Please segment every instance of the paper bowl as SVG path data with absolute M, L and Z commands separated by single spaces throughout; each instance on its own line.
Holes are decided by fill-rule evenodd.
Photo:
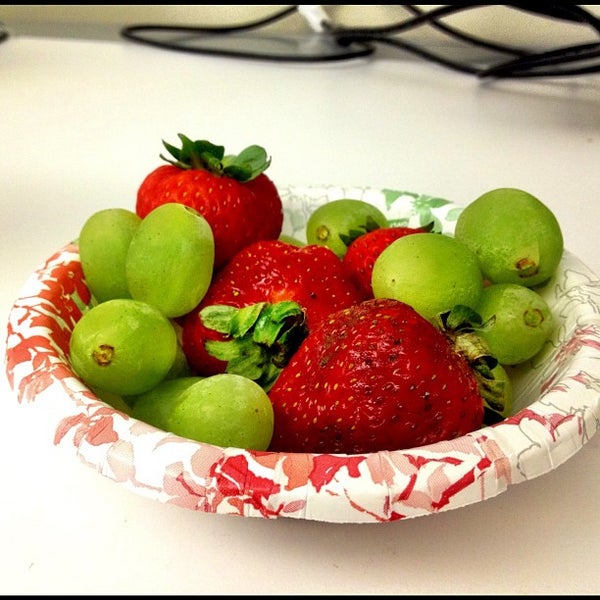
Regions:
M 533 360 L 510 371 L 516 398 L 514 415 L 497 424 L 474 431 L 457 439 L 406 450 L 350 455 L 257 452 L 233 447 L 224 448 L 184 439 L 132 418 L 104 403 L 72 372 L 68 359 L 69 335 L 91 297 L 83 279 L 76 244 L 68 244 L 50 257 L 29 277 L 9 316 L 6 355 L 6 374 L 20 404 L 31 404 L 43 411 L 55 445 L 70 448 L 82 461 L 131 491 L 164 503 L 204 512 L 271 519 L 282 517 L 340 523 L 388 522 L 452 510 L 496 496 L 512 485 L 546 474 L 568 460 L 596 433 L 600 422 L 600 279 L 567 250 L 554 277 L 541 291 L 556 316 L 557 324 L 553 337 Z M 341 198 L 359 198 L 377 205 L 393 223 L 418 226 L 435 220 L 436 230 L 451 234 L 461 208 L 445 199 L 408 192 L 362 188 L 295 186 L 280 189 L 285 211 L 283 233 L 305 239 L 304 230 L 309 214 L 321 203 Z

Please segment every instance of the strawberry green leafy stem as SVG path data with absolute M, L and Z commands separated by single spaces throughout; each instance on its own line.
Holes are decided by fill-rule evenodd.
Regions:
M 343 244 L 347 247 L 356 239 L 362 235 L 373 231 L 380 228 L 380 226 L 371 215 L 367 215 L 365 221 L 364 225 L 359 225 L 357 228 L 351 229 L 346 233 L 339 233 L 339 237 Z
M 229 339 L 222 341 L 210 340 L 205 343 L 206 351 L 214 357 L 227 363 L 226 372 L 245 376 L 255 381 L 267 391 L 271 388 L 283 367 L 285 367 L 308 333 L 304 311 L 296 302 L 284 301 L 274 304 L 263 302 L 240 308 L 224 305 L 213 305 L 203 308 L 200 312 L 199 317 L 206 328 L 214 330 L 225 335 Z
M 479 391 L 483 401 L 485 414 L 484 419 L 485 423 L 490 425 L 503 419 L 502 414 L 506 406 L 507 399 L 506 382 L 496 378 L 494 371 L 499 361 L 490 353 L 486 343 L 477 332 L 489 325 L 488 321 L 483 323 L 481 316 L 468 306 L 456 305 L 451 310 L 438 315 L 436 324 L 442 330 L 452 343 L 456 352 L 464 356 L 469 363 L 477 380 Z
M 267 156 L 265 149 L 257 145 L 251 145 L 237 155 L 225 155 L 225 150 L 223 146 L 217 146 L 206 140 L 193 141 L 182 134 L 178 134 L 182 144 L 181 149 L 162 140 L 164 146 L 173 158 L 167 157 L 161 154 L 160 157 L 167 162 L 182 169 L 199 169 L 208 171 L 216 175 L 229 177 L 241 182 L 247 182 L 255 178 L 267 169 L 271 162 L 271 158 Z

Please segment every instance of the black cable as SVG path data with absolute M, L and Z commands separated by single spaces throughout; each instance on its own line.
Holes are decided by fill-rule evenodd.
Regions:
M 136 34 L 141 31 L 169 31 L 199 33 L 229 33 L 235 31 L 243 31 L 260 28 L 271 24 L 297 12 L 298 5 L 293 5 L 274 14 L 248 23 L 225 26 L 205 26 L 201 27 L 193 26 L 150 24 L 143 24 L 124 27 L 121 31 L 121 36 L 138 41 L 143 41 L 136 37 Z
M 528 54 L 515 60 L 500 64 L 481 71 L 477 76 L 482 77 L 543 77 L 561 75 L 582 75 L 594 73 L 600 71 L 600 64 L 568 68 L 558 70 L 554 68 L 544 70 L 539 67 L 547 66 L 554 67 L 579 61 L 589 61 L 600 57 L 600 42 L 565 47 L 540 53 Z M 540 14 L 577 23 L 588 25 L 600 36 L 600 20 L 587 11 L 576 5 L 566 4 L 553 4 L 535 11 Z M 508 5 L 530 13 L 531 8 L 520 5 Z
M 480 78 L 491 77 L 503 78 L 512 77 L 542 77 L 590 74 L 600 71 L 600 64 L 560 69 L 563 64 L 578 61 L 596 59 L 598 44 L 587 44 L 563 48 L 541 53 L 534 53 L 504 45 L 492 44 L 464 33 L 438 22 L 439 17 L 451 15 L 463 10 L 483 6 L 469 3 L 458 5 L 449 5 L 436 10 L 425 12 L 411 5 L 405 5 L 412 13 L 418 15 L 415 19 L 377 28 L 350 28 L 342 29 L 342 41 L 366 41 L 382 43 L 403 49 L 434 62 L 461 72 L 475 75 Z M 419 26 L 428 24 L 453 38 L 458 39 L 470 45 L 514 55 L 515 59 L 485 68 L 478 68 L 472 65 L 452 60 L 405 41 L 398 37 L 387 37 L 379 34 L 404 32 L 416 25 Z M 600 35 L 600 20 L 577 5 L 564 4 L 556 4 L 537 10 L 528 5 L 511 4 L 506 6 L 530 13 L 589 25 Z M 545 70 L 538 68 L 542 66 L 553 67 Z
M 487 40 L 480 39 L 449 26 L 436 20 L 428 22 L 433 28 L 467 44 L 480 47 L 494 52 L 511 54 L 518 56 L 527 54 L 526 51 L 505 45 L 496 44 Z M 425 12 L 414 5 L 402 5 L 408 10 L 417 16 Z
M 578 61 L 600 58 L 600 43 L 592 43 L 536 54 L 495 66 L 480 72 L 478 76 L 483 77 L 491 76 L 496 77 L 544 77 L 558 74 L 555 70 L 545 70 L 531 71 L 547 65 L 554 66 L 558 57 L 561 64 Z M 598 72 L 600 68 L 600 64 L 586 67 L 578 67 L 561 71 L 561 75 L 580 75 Z
M 469 10 L 486 6 L 472 3 L 460 3 L 462 4 L 445 5 L 430 11 L 418 11 L 413 18 L 401 20 L 391 24 L 383 26 L 361 27 L 340 27 L 333 29 L 336 35 L 353 35 L 366 36 L 372 34 L 376 35 L 389 34 L 400 34 L 424 25 L 429 25 L 438 19 L 454 15 L 465 10 Z
M 440 65 L 465 74 L 477 75 L 481 74 L 481 68 L 468 64 L 462 63 L 440 55 L 411 43 L 398 37 L 388 37 L 382 34 L 403 32 L 419 26 L 429 25 L 450 37 L 469 45 L 500 53 L 508 54 L 515 57 L 526 56 L 527 52 L 520 49 L 487 41 L 468 34 L 437 21 L 439 17 L 453 15 L 460 11 L 482 6 L 471 3 L 465 3 L 461 5 L 451 5 L 427 12 L 413 5 L 401 5 L 416 16 L 415 19 L 399 22 L 385 27 L 356 29 L 337 29 L 336 34 L 341 43 L 360 40 L 380 43 L 401 49 Z M 380 33 L 373 34 L 374 30 Z
M 407 51 L 427 60 L 454 70 L 481 78 L 514 78 L 581 75 L 600 72 L 600 41 L 537 52 L 483 39 L 440 21 L 464 11 L 493 6 L 474 3 L 450 4 L 426 11 L 414 5 L 398 5 L 411 12 L 411 17 L 384 26 L 364 27 L 335 27 L 328 21 L 322 22 L 323 32 L 296 37 L 291 35 L 279 36 L 245 36 L 244 32 L 261 28 L 299 12 L 299 5 L 292 5 L 267 17 L 243 24 L 213 27 L 177 26 L 148 24 L 124 27 L 120 33 L 127 39 L 166 49 L 240 58 L 247 58 L 286 62 L 313 62 L 349 59 L 373 54 L 378 43 Z M 449 38 L 468 46 L 504 56 L 504 60 L 483 66 L 473 62 L 461 62 L 403 39 L 402 35 L 421 27 L 430 27 Z M 600 20 L 580 6 L 566 3 L 552 3 L 534 8 L 529 4 L 497 5 L 539 17 L 564 21 L 577 26 L 589 26 L 600 38 Z M 250 49 L 253 43 L 259 49 Z
M 262 28 L 298 12 L 298 5 L 293 5 L 272 15 L 248 23 L 222 26 L 187 26 L 148 24 L 143 24 L 124 27 L 120 32 L 123 37 L 130 40 L 165 49 L 227 57 L 275 61 L 308 62 L 323 62 L 368 56 L 374 52 L 374 48 L 366 43 L 352 42 L 347 45 L 338 44 L 334 37 L 321 39 L 320 54 L 303 53 L 302 38 L 296 40 L 293 36 L 281 37 L 258 37 L 250 38 L 236 35 L 239 33 Z M 245 43 L 246 48 L 241 49 L 192 45 L 208 41 L 212 43 L 222 41 L 221 35 L 227 35 L 229 40 Z M 250 50 L 246 47 L 255 42 L 284 48 L 283 52 L 279 51 L 270 53 Z M 152 33 L 169 34 L 189 34 L 169 40 L 153 38 Z
M 406 41 L 394 38 L 383 36 L 369 36 L 369 41 L 379 43 L 405 50 L 415 55 L 437 64 L 465 74 L 478 75 L 481 69 L 466 64 L 457 62 L 414 45 Z
M 534 9 L 528 4 L 510 4 L 505 6 L 510 7 L 539 16 L 540 15 L 559 20 L 565 20 L 573 23 L 590 24 L 598 30 L 600 22 L 594 15 L 577 5 L 566 3 L 553 3 L 549 5 L 542 5 Z

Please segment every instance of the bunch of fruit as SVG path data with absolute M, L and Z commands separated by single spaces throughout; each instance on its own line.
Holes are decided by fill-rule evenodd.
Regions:
M 226 156 L 223 147 L 181 136 L 181 149 L 164 143 L 172 158 L 149 174 L 139 187 L 135 211 L 112 207 L 93 214 L 83 225 L 78 240 L 82 269 L 95 303 L 83 315 L 71 334 L 70 359 L 74 371 L 102 398 L 136 418 L 191 439 L 214 444 L 262 450 L 351 454 L 408 448 L 454 438 L 510 415 L 513 389 L 505 367 L 525 362 L 539 352 L 555 326 L 550 308 L 536 289 L 554 274 L 563 253 L 563 239 L 557 220 L 545 205 L 525 191 L 503 187 L 484 194 L 460 212 L 454 236 L 434 232 L 430 226 L 415 228 L 391 226 L 379 208 L 361 200 L 343 198 L 320 206 L 310 216 L 306 228 L 306 244 L 282 236 L 283 207 L 276 187 L 263 171 L 271 164 L 263 148 L 253 145 L 236 156 Z

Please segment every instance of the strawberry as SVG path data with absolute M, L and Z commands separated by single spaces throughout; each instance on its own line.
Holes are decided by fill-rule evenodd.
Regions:
M 421 233 L 430 232 L 433 224 L 423 227 L 415 228 L 400 226 L 379 228 L 362 234 L 351 242 L 343 258 L 343 262 L 350 276 L 365 298 L 373 298 L 371 279 L 374 264 L 376 260 L 386 247 L 398 238 L 414 233 Z
M 228 362 L 210 354 L 206 346 L 207 341 L 224 341 L 231 338 L 224 325 L 221 332 L 213 323 L 223 318 L 221 306 L 241 308 L 263 303 L 275 306 L 283 301 L 291 301 L 298 304 L 303 314 L 303 326 L 310 330 L 331 313 L 359 302 L 361 297 L 354 285 L 347 280 L 342 261 L 328 247 L 317 245 L 297 246 L 278 240 L 267 240 L 254 243 L 241 250 L 216 274 L 210 287 L 198 307 L 186 315 L 182 321 L 182 346 L 190 366 L 201 375 L 209 375 L 225 371 Z M 211 307 L 217 307 L 212 326 L 210 312 Z M 243 331 L 251 327 L 245 324 Z M 208 311 L 208 323 L 206 317 Z
M 351 454 L 410 448 L 454 438 L 479 428 L 483 422 L 484 407 L 477 376 L 463 352 L 458 352 L 442 330 L 422 317 L 409 305 L 393 299 L 382 298 L 367 300 L 332 314 L 307 336 L 289 362 L 282 370 L 269 392 L 275 415 L 274 432 L 270 450 L 277 451 Z
M 205 217 L 212 229 L 215 242 L 215 269 L 219 269 L 236 252 L 252 242 L 265 239 L 276 239 L 280 234 L 283 221 L 283 211 L 281 199 L 275 185 L 263 171 L 271 164 L 263 148 L 251 145 L 236 156 L 224 156 L 224 147 L 215 145 L 207 141 L 193 141 L 180 133 L 181 148 L 162 142 L 174 160 L 161 156 L 168 164 L 157 167 L 145 177 L 137 191 L 136 212 L 142 218 L 159 205 L 168 202 L 177 202 L 192 207 Z

